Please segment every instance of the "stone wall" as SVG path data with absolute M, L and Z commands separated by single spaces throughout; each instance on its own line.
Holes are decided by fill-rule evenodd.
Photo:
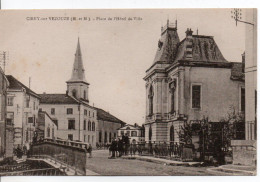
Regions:
M 232 140 L 231 143 L 233 151 L 233 164 L 238 165 L 248 165 L 253 166 L 251 165 L 256 165 L 256 159 L 257 161 L 256 154 L 256 141 L 254 140 Z

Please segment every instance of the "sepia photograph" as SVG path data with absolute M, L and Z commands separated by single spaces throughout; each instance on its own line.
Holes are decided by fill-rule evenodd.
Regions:
M 0 176 L 257 176 L 257 168 L 257 8 L 226 8 L 182 9 L 112 9 L 0 10 Z

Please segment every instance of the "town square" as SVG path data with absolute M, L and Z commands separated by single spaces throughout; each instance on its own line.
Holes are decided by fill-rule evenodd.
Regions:
M 192 9 L 94 10 L 54 10 L 0 11 L 0 62 L 0 176 L 255 176 L 257 159 L 256 153 L 257 131 L 257 9 L 245 9 Z

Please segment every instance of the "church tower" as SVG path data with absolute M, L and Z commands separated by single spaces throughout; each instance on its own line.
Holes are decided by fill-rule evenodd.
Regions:
M 79 37 L 76 51 L 75 56 L 73 68 L 72 73 L 71 79 L 66 82 L 67 84 L 67 94 L 77 99 L 82 100 L 86 102 L 89 102 L 88 94 L 88 90 L 89 84 L 86 80 L 84 71 L 85 72 L 83 64 L 81 51 L 80 46 Z

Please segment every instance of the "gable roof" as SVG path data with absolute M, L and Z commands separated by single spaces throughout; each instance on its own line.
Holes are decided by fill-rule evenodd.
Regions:
M 9 86 L 8 89 L 12 89 L 19 90 L 25 89 L 26 93 L 35 97 L 40 98 L 39 94 L 37 94 L 34 92 L 29 88 L 23 84 L 11 75 L 6 75 L 7 78 L 9 82 Z
M 39 94 L 41 98 L 40 101 L 41 104 L 79 104 L 79 102 L 77 100 L 66 94 Z
M 102 109 L 98 108 L 95 107 L 95 108 L 97 111 L 97 119 L 100 120 L 108 121 L 122 124 L 125 124 L 125 122 L 123 122 L 123 121 L 119 119 L 107 112 Z

